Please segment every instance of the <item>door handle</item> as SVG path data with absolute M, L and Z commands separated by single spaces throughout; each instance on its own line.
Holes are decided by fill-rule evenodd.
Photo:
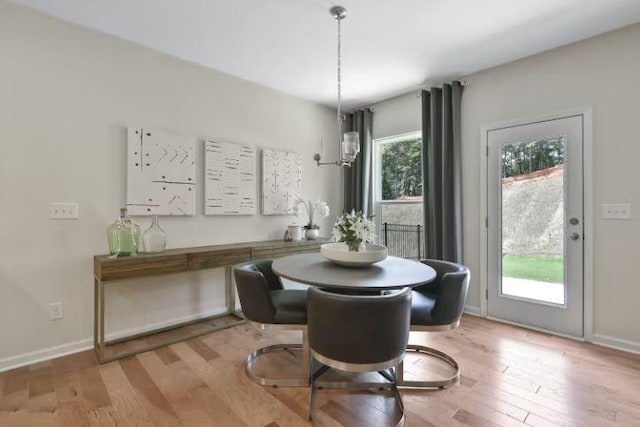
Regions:
M 570 233 L 570 236 L 569 234 L 570 239 L 575 241 L 579 239 L 580 237 L 580 235 L 579 234 L 574 232 L 575 233 Z

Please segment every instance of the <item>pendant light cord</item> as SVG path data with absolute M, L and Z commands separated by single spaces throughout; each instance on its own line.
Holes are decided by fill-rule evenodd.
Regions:
M 339 150 L 341 159 L 343 158 L 342 137 L 342 123 L 341 100 L 341 23 L 342 17 L 338 16 L 336 17 L 337 23 L 337 116 L 338 136 Z

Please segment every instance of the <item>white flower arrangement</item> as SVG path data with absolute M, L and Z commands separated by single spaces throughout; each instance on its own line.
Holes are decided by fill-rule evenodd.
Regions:
M 299 197 L 298 198 L 298 202 L 296 208 L 296 214 L 298 213 L 298 209 L 301 204 L 304 205 L 308 215 L 309 223 L 303 227 L 306 229 L 318 229 L 320 228 L 314 221 L 316 214 L 320 216 L 320 218 L 325 218 L 329 216 L 330 210 L 328 204 L 324 201 L 320 200 L 312 201 L 310 200 L 306 201 Z
M 335 242 L 343 242 L 347 244 L 351 250 L 357 251 L 361 243 L 372 243 L 375 238 L 375 227 L 374 222 L 364 217 L 361 211 L 356 213 L 353 209 L 350 213 L 344 213 L 335 223 L 332 234 Z

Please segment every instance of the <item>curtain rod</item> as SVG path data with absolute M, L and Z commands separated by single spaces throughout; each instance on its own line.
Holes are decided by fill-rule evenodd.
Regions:
M 468 84 L 469 83 L 465 80 L 457 80 L 460 84 L 462 87 L 466 87 Z M 424 90 L 428 91 L 429 89 L 426 87 L 425 87 L 421 89 L 420 90 L 417 94 L 417 97 L 421 97 L 422 95 L 422 91 Z M 456 81 L 455 79 L 454 81 Z
M 355 108 L 357 109 L 350 110 L 346 112 L 342 115 L 343 120 L 346 120 L 348 114 L 352 114 L 358 111 L 361 111 L 368 110 L 372 112 L 376 111 L 375 110 L 375 106 L 364 106 L 366 107 Z

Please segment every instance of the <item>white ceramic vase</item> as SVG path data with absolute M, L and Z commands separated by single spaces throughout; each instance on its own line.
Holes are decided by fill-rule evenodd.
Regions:
M 318 238 L 319 236 L 319 229 L 315 228 L 317 229 L 306 229 L 305 232 L 305 236 L 307 240 L 314 240 Z

